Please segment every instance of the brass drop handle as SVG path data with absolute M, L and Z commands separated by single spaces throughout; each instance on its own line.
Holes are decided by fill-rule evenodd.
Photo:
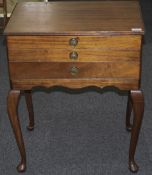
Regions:
M 76 46 L 78 43 L 78 38 L 72 38 L 69 40 L 69 44 L 72 46 Z
M 71 73 L 74 77 L 75 76 L 78 74 L 79 70 L 76 66 L 73 66 L 71 69 Z
M 70 59 L 74 60 L 78 59 L 78 53 L 74 51 L 72 51 L 69 55 Z

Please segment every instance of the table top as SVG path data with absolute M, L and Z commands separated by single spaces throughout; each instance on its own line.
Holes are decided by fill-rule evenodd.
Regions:
M 118 34 L 144 34 L 144 28 L 141 16 L 140 6 L 138 1 L 71 1 L 64 1 L 60 2 L 47 2 L 49 3 L 41 2 L 23 2 L 17 4 L 3 34 L 12 35 L 73 35 L 101 35 Z

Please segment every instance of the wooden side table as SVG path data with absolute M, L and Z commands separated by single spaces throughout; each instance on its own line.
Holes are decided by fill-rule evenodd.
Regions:
M 88 1 L 82 2 L 54 2 L 46 3 L 38 2 L 18 3 L 5 30 L 7 37 L 8 59 L 11 89 L 8 95 L 8 108 L 9 118 L 12 125 L 21 156 L 21 161 L 18 167 L 18 171 L 23 172 L 26 167 L 26 155 L 17 110 L 19 99 L 21 92 L 25 93 L 30 118 L 29 130 L 33 129 L 34 125 L 34 118 L 32 106 L 31 91 L 33 87 L 40 86 L 46 87 L 57 86 L 64 86 L 70 88 L 82 88 L 88 86 L 97 86 L 102 88 L 108 86 L 113 86 L 121 90 L 125 90 L 129 92 L 126 120 L 126 127 L 131 133 L 131 138 L 129 152 L 129 167 L 132 172 L 138 172 L 138 167 L 134 159 L 138 138 L 143 116 L 144 106 L 143 92 L 140 89 L 141 67 L 141 55 L 142 37 L 144 32 L 139 5 L 137 1 Z M 133 124 L 130 124 L 130 117 L 133 108 L 134 113 Z

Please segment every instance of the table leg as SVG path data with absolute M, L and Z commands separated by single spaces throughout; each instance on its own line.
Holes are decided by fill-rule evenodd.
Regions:
M 128 98 L 127 106 L 126 117 L 126 127 L 127 131 L 131 131 L 132 127 L 132 125 L 130 121 L 131 117 L 132 109 L 132 105 L 130 92 L 129 91 Z
M 34 114 L 33 109 L 32 98 L 32 94 L 31 90 L 25 90 L 24 93 L 27 107 L 29 115 L 29 126 L 28 124 L 27 129 L 31 131 L 32 130 L 34 129 Z
M 138 166 L 135 161 L 134 158 L 139 134 L 142 122 L 143 115 L 144 109 L 144 100 L 143 93 L 139 90 L 134 91 L 136 90 L 132 91 L 131 92 L 131 97 L 133 108 L 134 116 L 133 120 L 133 124 L 131 133 L 131 137 L 129 153 L 129 169 L 133 172 L 137 172 L 138 170 Z
M 14 132 L 17 144 L 20 152 L 21 158 L 21 160 L 18 166 L 17 165 L 17 169 L 20 173 L 21 172 L 25 171 L 26 165 L 26 155 L 25 150 L 24 143 L 21 130 L 20 123 L 18 116 L 18 106 L 20 94 L 20 91 L 18 90 L 10 90 L 9 94 L 8 95 L 8 102 L 7 100 L 8 104 L 7 103 L 8 107 L 8 115 Z

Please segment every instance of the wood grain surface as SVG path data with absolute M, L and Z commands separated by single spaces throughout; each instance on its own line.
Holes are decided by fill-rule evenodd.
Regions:
M 110 86 L 118 88 L 121 90 L 136 89 L 138 89 L 140 85 L 139 84 L 139 80 L 135 79 L 131 79 L 115 78 L 111 78 L 107 79 L 103 78 L 94 78 L 90 79 L 90 78 L 88 79 L 25 79 L 19 80 L 15 79 L 11 80 L 13 90 L 14 89 L 18 89 L 22 90 L 31 89 L 35 87 L 39 87 L 48 88 L 55 86 L 61 86 L 63 87 L 76 89 L 79 88 L 83 88 L 92 86 L 102 88 Z
M 36 62 L 10 62 L 9 64 L 11 79 L 40 79 L 61 78 L 113 78 L 130 78 L 139 79 L 139 62 L 128 61 L 126 62 L 119 62 L 119 64 L 116 62 L 80 62 L 71 63 L 63 62 L 53 62 L 49 63 L 43 62 L 40 63 Z M 72 71 L 72 67 L 76 67 L 78 69 L 78 73 L 77 74 L 73 76 L 71 72 Z
M 93 49 L 91 48 L 99 49 L 103 48 L 104 49 L 118 49 L 116 50 L 124 49 L 122 50 L 127 49 L 136 50 L 139 48 L 141 36 L 139 35 L 128 35 L 108 36 L 104 36 L 101 35 L 97 36 L 49 36 L 8 36 L 7 39 L 7 44 L 9 48 L 16 49 L 64 49 L 70 49 L 74 47 L 70 46 L 69 41 L 72 38 L 76 38 L 78 39 L 78 43 L 75 47 L 75 48 L 80 49 Z
M 24 61 L 22 62 L 39 61 L 37 62 L 62 61 L 69 62 L 73 61 L 70 57 L 70 53 L 74 51 L 78 54 L 78 58 L 74 61 L 80 61 L 80 62 L 87 61 L 120 61 L 138 61 L 140 57 L 141 37 L 140 35 L 131 36 L 111 36 L 110 37 L 106 36 L 105 37 L 101 36 L 98 37 L 94 36 L 82 36 L 76 37 L 78 39 L 78 44 L 74 47 L 69 44 L 70 39 L 75 37 L 65 36 L 47 36 L 49 37 L 43 36 L 8 36 L 7 45 L 8 43 L 8 53 L 10 61 Z
M 39 35 L 73 35 L 97 35 L 102 34 L 106 35 L 113 34 L 118 34 L 122 33 L 125 34 L 144 33 L 144 31 L 139 4 L 137 1 L 85 1 L 79 2 L 75 1 L 71 2 L 51 2 L 47 3 L 41 2 L 28 2 L 18 3 L 5 30 L 4 34 L 19 35 Z

